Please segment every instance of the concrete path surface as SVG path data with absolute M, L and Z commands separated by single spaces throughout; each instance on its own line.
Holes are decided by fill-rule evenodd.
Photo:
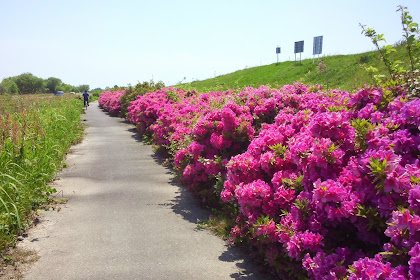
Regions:
M 155 157 L 151 147 L 137 140 L 133 127 L 119 118 L 112 118 L 97 107 L 97 103 L 93 103 L 87 110 L 87 114 L 83 116 L 88 126 L 85 138 L 82 143 L 73 147 L 66 160 L 68 167 L 63 171 L 54 187 L 59 191 L 56 198 L 67 198 L 68 202 L 62 205 L 61 211 L 47 211 L 41 216 L 39 224 L 29 231 L 28 235 L 18 246 L 36 250 L 41 258 L 25 273 L 25 279 L 35 280 L 64 279 L 247 279 L 268 279 L 261 268 L 256 266 L 239 251 L 208 231 L 197 229 L 197 219 L 206 219 L 209 213 L 199 207 L 198 203 L 182 188 L 171 182 L 172 176 L 168 169 L 160 165 Z

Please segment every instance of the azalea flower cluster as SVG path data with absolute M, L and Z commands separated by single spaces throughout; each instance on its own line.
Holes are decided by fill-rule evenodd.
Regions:
M 223 178 L 226 172 L 226 163 L 235 154 L 245 151 L 254 133 L 252 126 L 252 116 L 249 109 L 238 105 L 234 101 L 234 95 L 231 91 L 206 93 L 186 92 L 172 88 L 166 88 L 140 96 L 128 107 L 127 119 L 138 127 L 139 132 L 152 140 L 154 144 L 163 149 L 171 156 L 174 162 L 174 167 L 181 175 L 181 180 L 190 191 L 207 203 L 220 201 L 219 197 L 221 189 L 217 191 L 213 187 L 217 180 Z
M 420 99 L 407 100 L 403 88 L 394 88 L 392 94 L 379 88 L 365 88 L 354 94 L 335 90 L 324 92 L 320 86 L 307 86 L 296 83 L 279 89 L 261 88 L 246 88 L 240 92 L 221 92 L 197 93 L 168 88 L 141 96 L 130 104 L 127 119 L 137 126 L 141 133 L 149 136 L 154 144 L 165 149 L 171 157 L 183 183 L 205 202 L 211 204 L 221 200 L 239 213 L 231 234 L 233 242 L 248 242 L 265 255 L 266 260 L 282 274 L 295 278 L 302 276 L 316 279 L 420 279 Z
M 121 110 L 121 104 L 120 99 L 122 95 L 123 95 L 125 91 L 123 90 L 119 90 L 115 91 L 106 91 L 102 92 L 99 98 L 98 103 L 99 101 L 99 106 L 110 113 L 110 115 L 117 116 L 120 114 Z
M 152 137 L 153 135 L 153 131 L 152 126 L 156 125 L 163 112 L 165 111 L 164 107 L 169 106 L 176 105 L 176 100 L 183 100 L 186 96 L 187 93 L 181 90 L 172 88 L 164 88 L 164 89 L 142 95 L 132 102 L 128 108 L 127 120 L 136 125 L 140 133 Z M 168 132 L 155 136 L 156 139 L 168 137 L 169 133 L 169 130 Z M 172 126 L 170 122 L 168 123 L 164 117 L 159 122 L 164 121 L 168 126 Z M 165 144 L 169 144 L 169 142 L 164 140 Z
M 407 102 L 404 98 L 404 92 L 389 103 L 384 102 L 384 92 L 380 89 L 363 89 L 351 97 L 346 93 L 334 93 L 330 96 L 321 94 L 301 94 L 291 97 L 300 99 L 297 106 L 284 106 L 277 115 L 273 124 L 264 125 L 258 136 L 251 142 L 246 152 L 233 157 L 228 164 L 227 178 L 221 196 L 224 202 L 237 204 L 241 210 L 231 236 L 237 240 L 252 240 L 256 246 L 265 251 L 267 260 L 278 267 L 286 267 L 289 261 L 300 263 L 312 279 L 409 279 L 418 279 L 420 275 L 420 257 L 418 253 L 420 238 L 419 195 L 420 103 L 418 99 Z

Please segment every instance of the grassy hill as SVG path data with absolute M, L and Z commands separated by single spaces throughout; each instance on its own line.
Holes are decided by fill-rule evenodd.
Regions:
M 380 74 L 387 74 L 385 67 L 379 56 L 378 52 L 373 51 L 359 54 L 327 56 L 321 58 L 321 64 L 316 59 L 314 64 L 312 59 L 303 60 L 301 65 L 297 64 L 293 61 L 289 61 L 241 70 L 232 73 L 201 81 L 178 85 L 178 87 L 185 89 L 195 89 L 202 92 L 213 90 L 222 90 L 242 88 L 248 86 L 257 87 L 261 85 L 268 85 L 274 87 L 278 87 L 298 81 L 307 84 L 321 84 L 327 89 L 339 89 L 349 91 L 359 88 L 365 84 L 372 85 L 374 81 L 361 65 L 377 67 Z M 406 49 L 400 45 L 396 47 L 397 51 L 392 56 L 392 60 L 401 60 L 401 64 L 406 70 L 409 61 Z M 417 57 L 419 56 L 419 52 L 417 52 Z

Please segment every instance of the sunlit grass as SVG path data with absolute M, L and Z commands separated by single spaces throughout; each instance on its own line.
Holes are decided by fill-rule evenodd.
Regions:
M 300 82 L 306 84 L 319 84 L 328 89 L 337 89 L 351 91 L 359 88 L 366 84 L 372 85 L 374 81 L 362 66 L 372 66 L 378 68 L 379 72 L 387 75 L 386 69 L 377 52 L 367 52 L 359 54 L 322 56 L 321 60 L 323 61 L 323 67 L 319 67 L 318 59 L 308 59 L 302 60 L 301 65 L 299 62 L 289 61 L 244 69 L 232 73 L 201 81 L 196 81 L 178 86 L 183 89 L 195 89 L 201 92 L 215 91 L 233 89 L 240 90 L 247 86 L 256 87 L 263 85 L 267 85 L 278 88 L 286 84 L 292 84 L 295 82 Z M 406 47 L 398 46 L 396 52 L 392 54 L 391 59 L 401 61 L 401 66 L 407 68 L 409 64 Z M 416 55 L 419 56 L 420 52 L 417 50 Z
M 52 181 L 57 171 L 61 168 L 63 159 L 71 145 L 80 141 L 82 134 L 82 128 L 80 122 L 80 115 L 83 111 L 81 102 L 72 96 L 57 97 L 52 95 L 16 95 L 12 96 L 0 96 L 0 250 L 13 243 L 20 231 L 24 228 L 31 213 L 43 204 L 47 202 L 51 193 L 56 191 L 47 185 Z

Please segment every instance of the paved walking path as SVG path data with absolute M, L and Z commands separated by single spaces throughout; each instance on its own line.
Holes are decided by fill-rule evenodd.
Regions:
M 97 107 L 97 103 L 92 103 L 84 117 L 88 126 L 84 141 L 73 148 L 66 161 L 68 166 L 61 175 L 55 186 L 59 191 L 58 198 L 68 198 L 67 204 L 62 205 L 62 211 L 46 211 L 38 225 L 29 232 L 29 236 L 18 246 L 33 248 L 39 253 L 40 258 L 25 275 L 25 279 L 35 280 L 61 279 L 251 279 L 267 279 L 266 275 L 261 274 L 261 268 L 256 267 L 239 252 L 208 231 L 197 229 L 197 219 L 204 219 L 209 216 L 186 191 L 171 182 L 172 176 L 168 169 L 158 164 L 151 147 L 137 140 L 133 127 L 119 118 L 112 118 Z

